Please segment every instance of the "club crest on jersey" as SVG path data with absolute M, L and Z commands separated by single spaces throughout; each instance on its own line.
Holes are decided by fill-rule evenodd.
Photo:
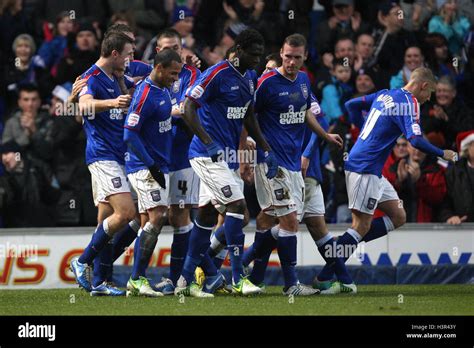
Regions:
M 254 84 L 252 80 L 249 80 L 249 89 L 251 94 L 254 94 L 255 89 L 254 88 Z
M 307 99 L 308 97 L 308 88 L 306 84 L 302 84 L 300 85 L 301 89 L 304 99 Z
M 154 190 L 156 191 L 151 191 L 150 193 L 153 201 L 155 202 L 159 202 L 161 199 L 161 195 L 159 190 Z
M 120 188 L 122 186 L 121 179 L 120 177 L 114 177 L 116 178 L 112 178 L 111 180 L 114 188 Z
M 127 124 L 128 126 L 133 127 L 135 126 L 139 123 L 140 117 L 139 115 L 135 113 L 131 113 L 128 117 Z
M 178 80 L 174 82 L 172 87 L 172 91 L 173 93 L 177 93 L 179 92 L 180 84 L 180 82 L 182 81 Z

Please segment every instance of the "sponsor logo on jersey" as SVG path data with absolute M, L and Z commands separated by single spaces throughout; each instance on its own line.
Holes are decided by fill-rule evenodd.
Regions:
M 191 93 L 191 97 L 196 99 L 200 98 L 203 94 L 204 93 L 204 89 L 199 85 L 198 85 L 192 89 Z
M 280 113 L 280 124 L 284 125 L 285 124 L 291 124 L 304 123 L 305 119 L 306 110 L 298 111 L 294 112 L 294 107 L 293 105 L 289 105 L 288 110 L 289 108 L 288 112 L 284 113 Z
M 290 94 L 286 91 L 285 92 L 281 92 L 280 91 L 279 96 L 284 96 Z
M 137 125 L 139 123 L 140 117 L 139 115 L 135 113 L 131 113 L 128 117 L 127 121 L 127 125 L 131 127 L 133 127 Z
M 239 86 L 232 86 L 231 89 L 231 91 L 236 90 L 240 89 L 239 88 Z
M 164 121 L 160 121 L 159 124 L 159 131 L 160 133 L 164 133 L 170 131 L 172 128 L 172 117 L 169 117 L 168 119 Z
M 109 110 L 109 116 L 111 120 L 122 120 L 123 118 L 123 113 L 122 109 L 113 109 Z
M 107 91 L 111 93 L 114 93 L 116 91 L 113 89 L 109 89 L 108 87 Z
M 230 119 L 243 119 L 246 113 L 248 107 L 246 106 L 244 107 L 228 107 L 227 110 L 227 118 Z

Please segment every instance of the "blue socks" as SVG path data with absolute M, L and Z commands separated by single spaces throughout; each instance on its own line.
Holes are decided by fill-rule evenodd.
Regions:
M 187 285 L 191 284 L 194 280 L 194 274 L 196 267 L 200 265 L 205 255 L 210 244 L 210 236 L 212 232 L 213 227 L 200 226 L 198 221 L 196 220 L 193 228 L 190 234 L 189 241 L 189 246 L 187 254 L 182 270 L 181 275 L 186 281 Z
M 171 247 L 171 252 L 170 267 L 169 278 L 175 285 L 177 281 L 182 271 L 182 270 L 188 249 L 190 232 L 194 228 L 192 223 L 186 226 L 174 229 L 173 241 Z
M 115 235 L 113 239 L 113 263 L 125 252 L 126 248 L 130 246 L 137 236 L 138 231 L 140 228 L 140 224 L 135 220 L 133 220 L 128 223 L 126 227 Z
M 334 274 L 334 263 L 329 256 L 335 246 L 336 242 L 332 234 L 328 233 L 327 235 L 315 242 L 317 246 L 319 252 L 321 256 L 322 256 L 326 263 L 322 270 L 318 275 L 318 280 L 323 281 L 328 281 L 332 279 Z
M 285 286 L 286 289 L 298 283 L 295 266 L 296 266 L 297 250 L 297 240 L 296 233 L 287 231 L 280 229 L 278 237 L 278 253 L 280 260 L 284 278 Z
M 228 244 L 227 248 L 229 252 L 232 270 L 232 276 L 234 284 L 237 284 L 240 280 L 241 276 L 244 274 L 242 261 L 243 251 L 245 236 L 243 232 L 243 222 L 244 216 L 243 214 L 231 213 L 227 212 L 225 219 L 225 236 Z
M 109 279 L 109 276 L 112 270 L 112 265 L 113 261 L 112 259 L 113 249 L 113 245 L 111 240 L 105 246 L 94 259 L 93 262 L 94 266 L 93 271 L 93 279 L 92 284 L 95 288 L 105 281 Z
M 385 236 L 389 232 L 394 230 L 394 226 L 392 221 L 391 220 L 388 216 L 385 216 L 374 219 L 372 222 L 369 230 L 367 234 L 363 237 L 362 241 L 367 242 Z
M 107 244 L 111 238 L 107 233 L 108 231 L 108 224 L 106 218 L 97 228 L 95 232 L 92 237 L 91 241 L 82 254 L 79 258 L 78 261 L 83 264 L 91 264 L 94 259 L 99 253 Z

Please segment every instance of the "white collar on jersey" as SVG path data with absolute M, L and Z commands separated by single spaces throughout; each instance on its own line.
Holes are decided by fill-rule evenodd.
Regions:
M 234 69 L 241 77 L 245 77 L 245 76 L 247 72 L 247 69 L 244 74 L 241 74 L 240 71 L 237 70 L 231 62 L 227 59 L 226 60 L 226 61 L 230 67 Z
M 294 82 L 297 80 L 299 74 L 299 70 L 294 80 L 292 80 L 283 75 L 279 70 L 280 67 L 276 68 L 273 69 L 281 76 L 289 81 L 293 83 Z

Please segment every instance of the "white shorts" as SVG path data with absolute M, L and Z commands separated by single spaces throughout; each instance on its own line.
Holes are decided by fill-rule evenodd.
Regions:
M 379 203 L 391 200 L 399 200 L 398 194 L 388 180 L 383 176 L 379 178 L 378 176 L 371 174 L 361 174 L 345 170 L 346 184 L 348 195 L 348 208 L 351 209 L 357 210 L 364 213 L 373 215 L 373 214 Z
M 169 173 L 170 186 L 169 187 L 169 204 L 172 205 L 193 205 L 198 204 L 199 200 L 199 185 L 200 179 L 191 167 L 175 171 Z
M 305 197 L 303 213 L 303 217 L 320 216 L 325 216 L 325 207 L 324 198 L 322 192 L 321 186 L 317 180 L 313 178 L 307 177 L 304 179 L 305 187 Z
M 117 162 L 115 161 L 97 161 L 90 164 L 88 167 L 91 174 L 92 187 L 94 203 L 96 207 L 100 203 L 108 203 L 108 197 L 115 194 L 122 193 L 130 193 L 130 188 L 127 177 L 125 173 L 125 167 Z
M 164 174 L 167 188 L 163 189 L 155 180 L 148 169 L 144 169 L 133 173 L 128 174 L 128 177 L 132 186 L 137 193 L 139 213 L 146 213 L 148 209 L 151 209 L 160 206 L 168 206 L 169 178 L 169 174 Z
M 267 163 L 258 163 L 255 168 L 255 182 L 257 198 L 261 208 L 266 214 L 277 217 L 286 215 L 296 211 L 299 222 L 302 218 L 305 184 L 301 172 L 291 171 L 281 167 L 278 168 L 278 174 L 272 179 L 266 178 L 267 168 Z
M 211 203 L 222 213 L 226 205 L 239 200 L 244 199 L 242 180 L 240 178 L 238 171 L 232 171 L 224 161 L 214 162 L 208 157 L 197 157 L 190 160 L 190 164 L 200 179 L 199 198 L 199 206 L 201 207 Z

